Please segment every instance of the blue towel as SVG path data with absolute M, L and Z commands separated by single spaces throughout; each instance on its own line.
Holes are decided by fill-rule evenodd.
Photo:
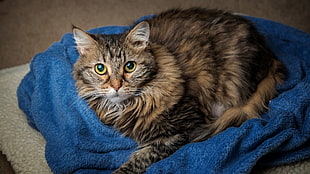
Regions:
M 288 69 L 288 75 L 283 85 L 276 87 L 280 93 L 278 97 L 270 101 L 269 106 L 270 110 L 265 113 L 261 119 L 253 119 L 246 122 L 240 127 L 233 127 L 204 142 L 192 143 L 184 146 L 169 157 L 154 164 L 146 171 L 151 174 L 161 173 L 249 173 L 254 166 L 275 166 L 290 163 L 309 158 L 310 152 L 310 35 L 298 30 L 275 22 L 253 17 L 247 17 L 256 25 L 258 29 L 267 38 L 267 43 Z M 79 98 L 74 83 L 72 72 L 73 65 L 79 56 L 77 52 L 72 33 L 64 34 L 61 41 L 55 43 L 44 52 L 36 55 L 30 64 L 31 70 L 23 79 L 18 89 L 17 94 L 20 107 L 25 113 L 31 126 L 41 132 L 46 140 L 46 160 L 54 173 L 110 173 L 123 163 L 128 160 L 131 153 L 136 150 L 137 144 L 134 140 L 122 136 L 111 127 L 102 124 L 93 111 L 87 105 L 85 101 Z M 121 33 L 130 28 L 129 26 L 110 26 L 90 30 L 91 33 Z

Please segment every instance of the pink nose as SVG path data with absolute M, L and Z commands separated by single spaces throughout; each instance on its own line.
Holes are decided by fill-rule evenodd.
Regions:
M 115 80 L 111 81 L 111 87 L 116 91 L 118 91 L 122 86 L 122 82 L 119 80 Z

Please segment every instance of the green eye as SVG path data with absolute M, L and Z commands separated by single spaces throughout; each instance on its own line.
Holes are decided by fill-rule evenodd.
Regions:
M 125 72 L 129 73 L 133 72 L 136 68 L 136 63 L 134 61 L 130 61 L 126 63 L 124 68 Z
M 95 72 L 100 75 L 102 75 L 106 73 L 107 71 L 106 65 L 105 67 L 103 64 L 96 64 L 95 67 Z

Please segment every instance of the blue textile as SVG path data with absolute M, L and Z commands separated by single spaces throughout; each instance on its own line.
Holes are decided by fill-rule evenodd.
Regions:
M 169 157 L 154 164 L 146 171 L 151 174 L 161 173 L 249 173 L 255 165 L 270 166 L 285 164 L 309 158 L 310 152 L 310 35 L 293 28 L 274 22 L 258 18 L 247 17 L 256 25 L 258 29 L 267 39 L 268 44 L 288 69 L 288 76 L 283 85 L 277 87 L 280 95 L 269 103 L 270 110 L 264 114 L 262 119 L 253 119 L 246 122 L 239 128 L 230 128 L 216 136 L 206 141 L 186 145 Z M 72 68 L 78 57 L 72 34 L 70 33 L 64 35 L 61 41 L 55 43 L 44 52 L 36 55 L 31 63 L 31 70 L 23 79 L 18 89 L 17 94 L 20 107 L 25 113 L 31 126 L 41 132 L 46 140 L 46 160 L 54 173 L 110 173 L 123 163 L 128 160 L 131 153 L 138 147 L 135 141 L 127 137 L 123 137 L 111 127 L 103 125 L 92 110 L 87 106 L 86 102 L 78 97 L 72 75 Z M 110 26 L 91 30 L 90 33 L 104 33 L 108 34 L 125 32 L 130 26 Z

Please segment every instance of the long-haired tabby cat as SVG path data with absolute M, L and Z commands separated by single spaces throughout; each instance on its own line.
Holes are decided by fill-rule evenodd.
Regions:
M 281 83 L 284 76 L 284 68 L 271 51 L 266 45 L 264 39 L 249 21 L 239 16 L 218 10 L 209 10 L 197 8 L 192 8 L 185 10 L 175 9 L 166 11 L 150 19 L 145 20 L 133 26 L 132 29 L 122 34 L 107 35 L 101 34 L 89 34 L 77 28 L 73 29 L 74 37 L 80 57 L 74 66 L 73 72 L 79 95 L 86 100 L 104 124 L 112 125 L 126 136 L 133 138 L 139 143 L 140 147 L 131 157 L 129 161 L 120 166 L 114 173 L 143 173 L 152 164 L 170 155 L 187 143 L 205 140 L 231 126 L 239 126 L 248 119 L 257 118 L 266 108 L 267 102 L 277 95 L 276 84 Z

